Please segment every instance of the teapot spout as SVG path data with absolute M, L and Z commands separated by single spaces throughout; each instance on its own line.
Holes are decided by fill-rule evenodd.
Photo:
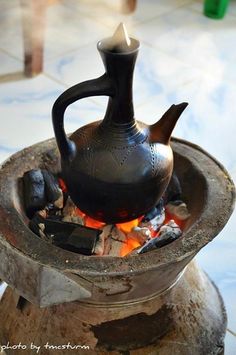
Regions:
M 188 103 L 184 102 L 176 105 L 174 103 L 164 114 L 158 122 L 150 126 L 149 127 L 150 134 L 149 139 L 150 143 L 154 143 L 159 142 L 165 144 L 169 144 L 172 132 L 175 126 L 178 119 L 182 113 L 188 105 Z

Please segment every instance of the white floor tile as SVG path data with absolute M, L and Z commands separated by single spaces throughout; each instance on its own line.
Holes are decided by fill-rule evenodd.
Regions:
M 0 86 L 0 114 L 1 120 L 0 151 L 3 155 L 16 150 L 54 136 L 51 118 L 51 112 L 52 106 L 57 97 L 66 89 L 42 75 L 36 78 L 14 83 L 10 83 Z M 79 126 L 100 118 L 99 115 L 99 106 L 87 100 L 71 107 L 67 110 L 65 118 L 65 126 L 68 133 L 76 130 Z
M 171 11 L 176 8 L 192 2 L 192 0 L 167 0 L 163 1 L 147 0 L 138 0 L 137 5 L 135 11 L 127 13 L 122 6 L 125 3 L 121 0 L 117 1 L 102 0 L 104 1 L 88 0 L 79 1 L 75 0 L 64 0 L 63 3 L 66 6 L 71 8 L 79 13 L 85 14 L 103 23 L 111 28 L 116 28 L 119 22 L 123 22 L 131 27 L 136 24 L 141 22 L 145 22 L 157 16 L 160 16 Z
M 23 64 L 19 61 L 11 57 L 7 54 L 3 52 L 0 49 L 0 86 L 2 81 L 8 73 L 9 74 L 17 73 L 23 70 Z
M 139 105 L 143 103 L 153 96 L 160 94 L 164 95 L 171 90 L 175 90 L 180 86 L 193 81 L 199 74 L 199 70 L 193 68 L 157 50 L 143 44 L 140 49 L 134 74 L 134 101 L 135 105 Z M 70 86 L 82 81 L 98 77 L 104 73 L 104 69 L 102 61 L 95 45 L 93 44 L 70 53 L 53 61 L 46 62 L 45 71 L 58 80 Z
M 190 6 L 178 9 L 171 13 L 155 19 L 145 24 L 137 26 L 135 29 L 137 36 L 142 39 L 171 55 L 180 59 L 189 64 L 203 69 L 218 65 L 223 62 L 229 60 L 233 61 L 235 58 L 235 51 L 231 49 L 236 47 L 236 43 L 235 28 L 236 24 L 235 20 L 232 16 L 224 19 L 224 21 L 214 21 L 204 16 L 202 13 L 194 11 Z
M 236 351 L 236 336 L 234 336 L 229 332 L 226 333 L 225 344 L 225 350 L 224 355 L 235 355 Z
M 58 56 L 58 55 L 66 53 L 77 48 L 91 43 L 95 43 L 102 38 L 109 36 L 110 30 L 105 26 L 87 17 L 86 18 L 81 14 L 59 4 L 48 8 L 47 13 L 47 22 L 45 44 L 45 59 Z

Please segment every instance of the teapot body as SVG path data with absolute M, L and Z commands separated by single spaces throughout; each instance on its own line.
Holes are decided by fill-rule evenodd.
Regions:
M 137 218 L 144 214 L 156 205 L 163 194 L 169 182 L 172 173 L 173 163 L 173 155 L 170 146 L 159 143 L 149 143 L 148 127 L 140 123 L 139 126 L 142 127 L 142 139 L 134 137 L 132 142 L 124 134 L 123 139 L 116 140 L 114 132 L 106 132 L 101 129 L 101 122 L 98 121 L 85 126 L 79 129 L 70 136 L 70 140 L 74 142 L 76 149 L 76 153 L 71 161 L 66 160 L 62 160 L 62 173 L 72 199 L 79 207 L 82 211 L 97 220 L 104 221 L 107 223 L 119 223 Z M 105 139 L 108 135 L 109 140 Z

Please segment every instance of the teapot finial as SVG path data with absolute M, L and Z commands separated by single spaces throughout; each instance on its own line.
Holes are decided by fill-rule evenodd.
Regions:
M 124 23 L 120 23 L 116 29 L 113 35 L 110 39 L 110 46 L 112 51 L 121 52 L 125 52 L 126 50 L 130 50 L 131 41 L 129 37 L 125 26 Z
M 149 127 L 150 132 L 150 136 L 149 137 L 151 143 L 159 142 L 164 144 L 168 144 L 170 140 L 172 132 L 175 126 L 177 121 L 182 113 L 188 105 L 188 103 L 184 102 L 176 105 L 174 103 L 164 114 L 159 121 Z

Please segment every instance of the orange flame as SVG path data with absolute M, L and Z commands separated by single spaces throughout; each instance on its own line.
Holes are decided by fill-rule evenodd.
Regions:
M 104 227 L 105 223 L 99 221 L 92 218 L 88 216 L 86 216 L 85 219 L 85 226 L 87 227 L 96 228 L 94 229 L 99 229 Z
M 127 255 L 128 254 L 133 250 L 137 248 L 142 245 L 137 241 L 137 240 L 129 238 L 128 237 L 126 243 L 124 243 L 124 245 L 121 250 L 120 252 L 120 256 L 122 257 Z
M 131 221 L 122 223 L 120 223 L 116 224 L 116 227 L 125 233 L 129 233 L 133 228 L 138 226 L 139 222 L 139 219 L 138 218 Z

